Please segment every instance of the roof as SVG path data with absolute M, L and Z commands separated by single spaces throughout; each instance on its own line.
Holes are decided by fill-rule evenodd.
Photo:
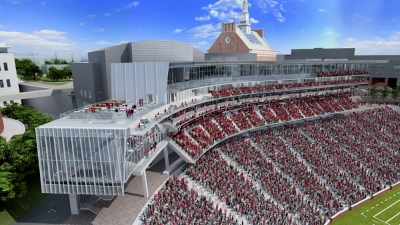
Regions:
M 11 48 L 11 46 L 6 46 L 6 43 L 0 43 L 0 48 Z
M 251 31 L 251 32 L 247 34 L 243 32 L 239 27 L 236 31 L 237 34 L 250 50 L 259 50 L 271 52 L 276 52 L 269 43 L 256 32 L 255 31 Z
M 297 65 L 301 64 L 308 65 L 321 64 L 325 64 L 334 63 L 332 64 L 340 63 L 344 63 L 348 64 L 353 63 L 370 63 L 376 64 L 383 63 L 387 63 L 390 61 L 388 60 L 355 60 L 341 61 L 329 60 L 319 61 L 297 60 L 282 60 L 280 61 L 203 61 L 187 63 L 188 64 L 181 63 L 179 66 L 213 66 L 235 65 L 278 65 L 282 64 L 289 65 Z

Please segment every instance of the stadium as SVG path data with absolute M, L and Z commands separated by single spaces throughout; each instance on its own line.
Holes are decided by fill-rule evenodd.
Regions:
M 243 2 L 242 22 L 222 24 L 221 34 L 207 55 L 187 43 L 159 40 L 135 42 L 115 46 L 89 53 L 89 63 L 70 63 L 74 76 L 75 93 L 81 107 L 72 111 L 61 114 L 59 119 L 36 128 L 42 193 L 68 194 L 72 214 L 80 214 L 82 209 L 96 214 L 101 211 L 101 202 L 112 201 L 121 196 L 127 195 L 132 185 L 142 186 L 142 201 L 132 202 L 121 217 L 129 218 L 133 224 L 327 224 L 400 185 L 400 130 L 400 109 L 394 105 L 379 105 L 364 101 L 354 93 L 366 93 L 361 87 L 372 83 L 371 69 L 388 64 L 390 60 L 374 59 L 350 60 L 330 58 L 307 60 L 276 60 L 276 53 L 264 38 L 261 30 L 250 30 L 247 1 Z M 386 225 L 396 221 L 396 212 L 388 218 L 380 218 L 379 212 L 372 217 Z M 162 163 L 162 177 L 149 177 L 149 170 Z M 209 60 L 197 60 L 202 57 Z

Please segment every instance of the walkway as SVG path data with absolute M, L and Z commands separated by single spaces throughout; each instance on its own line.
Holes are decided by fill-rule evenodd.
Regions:
M 63 85 L 52 85 L 49 81 L 49 84 L 38 82 L 21 82 L 20 84 L 32 86 L 44 88 L 49 89 L 55 89 L 53 90 L 60 89 L 74 89 L 72 80 L 71 82 Z
M 10 140 L 12 136 L 19 134 L 23 134 L 25 131 L 25 126 L 20 122 L 16 120 L 8 118 L 3 117 L 4 126 L 4 130 L 1 134 L 0 136 L 3 136 L 8 141 Z
M 142 209 L 155 192 L 168 177 L 167 175 L 163 175 L 162 173 L 165 169 L 165 165 L 164 160 L 162 160 L 146 171 L 147 180 L 148 184 L 149 198 L 145 199 L 143 196 L 143 190 L 141 178 L 140 176 L 134 177 L 129 183 L 125 191 L 124 196 L 118 196 L 111 202 L 102 201 L 102 208 L 98 215 L 96 215 L 88 211 L 81 211 L 79 215 L 71 215 L 69 205 L 68 195 L 49 194 L 46 198 L 26 214 L 17 219 L 12 225 L 23 225 L 62 224 L 92 224 L 97 225 L 124 224 L 132 225 Z M 178 155 L 172 152 L 169 156 L 170 165 L 171 164 L 178 159 Z

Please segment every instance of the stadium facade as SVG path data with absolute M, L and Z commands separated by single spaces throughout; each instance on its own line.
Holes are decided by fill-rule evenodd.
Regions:
M 252 31 L 248 21 L 248 14 L 244 4 L 243 17 L 240 24 L 230 23 L 222 26 L 223 31 L 207 54 L 189 44 L 177 41 L 159 40 L 150 40 L 128 43 L 88 52 L 88 63 L 69 63 L 73 72 L 75 93 L 78 109 L 61 114 L 59 119 L 36 128 L 41 186 L 43 193 L 59 194 L 68 194 L 70 198 L 71 214 L 78 214 L 81 209 L 91 207 L 80 203 L 79 195 L 96 195 L 104 198 L 124 194 L 124 189 L 133 176 L 142 176 L 144 198 L 149 197 L 145 171 L 154 160 L 164 159 L 167 173 L 173 172 L 177 164 L 169 164 L 168 154 L 174 150 L 180 157 L 180 162 L 193 163 L 216 143 L 195 156 L 191 155 L 169 137 L 194 121 L 207 116 L 194 113 L 199 108 L 221 104 L 228 101 L 235 101 L 239 102 L 243 99 L 256 98 L 264 100 L 266 96 L 278 94 L 297 94 L 335 88 L 341 89 L 367 84 L 372 75 L 366 72 L 376 68 L 388 68 L 392 60 L 384 57 L 356 58 L 352 49 L 338 49 L 330 50 L 323 56 L 305 55 L 297 56 L 297 50 L 293 50 L 292 55 L 285 56 L 285 61 L 276 61 L 276 53 L 264 38 L 261 31 Z M 211 96 L 210 92 L 236 88 L 248 88 L 293 85 L 293 88 L 266 90 L 258 92 L 241 92 L 236 95 L 230 94 L 226 96 Z M 234 51 L 222 47 L 222 40 L 227 44 L 241 43 L 247 47 L 247 51 Z M 181 113 L 192 116 L 189 120 L 176 123 L 176 116 Z M 247 42 L 254 37 L 253 41 L 261 43 L 260 49 L 251 49 Z M 332 76 L 319 76 L 320 73 L 333 71 L 341 71 Z M 230 108 L 221 109 L 216 106 L 212 113 L 222 113 Z M 221 42 L 220 53 L 212 50 Z M 325 83 L 321 86 L 305 85 L 311 83 Z M 237 133 L 227 136 L 224 140 L 234 137 Z M 149 149 L 152 153 L 149 157 Z

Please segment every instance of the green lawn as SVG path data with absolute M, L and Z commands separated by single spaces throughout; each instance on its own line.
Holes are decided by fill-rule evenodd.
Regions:
M 42 194 L 40 185 L 39 174 L 35 174 L 27 179 L 27 183 L 28 193 L 23 197 L 18 199 L 14 199 L 8 202 L 4 203 L 5 202 L 0 202 L 0 225 L 7 225 L 12 223 L 16 219 L 24 214 L 39 203 L 48 194 Z
M 46 84 L 59 86 L 67 84 L 73 81 L 71 80 L 73 79 L 69 80 L 54 81 L 46 77 L 45 75 L 36 79 L 36 80 L 31 79 L 27 79 L 20 75 L 18 75 L 19 78 L 28 82 L 36 82 Z
M 372 200 L 365 205 L 355 210 L 350 212 L 333 223 L 331 224 L 338 225 L 358 224 L 367 225 L 396 225 L 400 224 L 400 187 L 397 187 L 384 195 Z

